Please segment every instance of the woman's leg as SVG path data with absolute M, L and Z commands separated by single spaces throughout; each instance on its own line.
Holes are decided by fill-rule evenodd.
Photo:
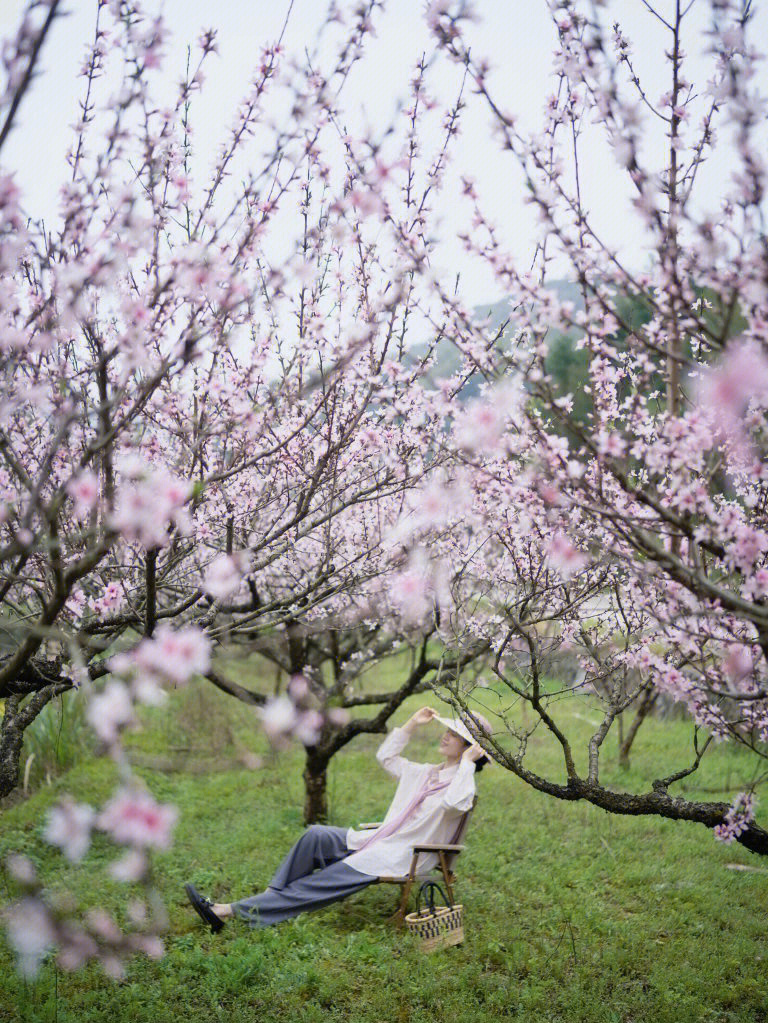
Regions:
M 278 868 L 268 886 L 267 891 L 279 892 L 289 885 L 317 870 L 321 870 L 337 862 L 350 853 L 350 849 L 346 845 L 347 828 L 316 824 L 309 826 L 291 849 Z M 234 904 L 216 904 L 212 907 L 214 912 L 223 919 L 235 915 Z M 369 876 L 358 873 L 360 877 Z M 251 902 L 247 898 L 244 903 Z
M 272 925 L 306 911 L 313 911 L 345 898 L 378 880 L 375 876 L 368 875 L 356 870 L 340 860 L 303 877 L 299 877 L 279 890 L 271 887 L 261 894 L 232 903 L 231 910 L 233 915 L 246 921 L 253 928 L 261 928 Z
M 315 824 L 308 827 L 286 856 L 276 871 L 268 887 L 274 890 L 280 890 L 294 881 L 311 873 L 315 870 L 324 868 L 348 855 L 350 851 L 346 844 L 346 828 Z

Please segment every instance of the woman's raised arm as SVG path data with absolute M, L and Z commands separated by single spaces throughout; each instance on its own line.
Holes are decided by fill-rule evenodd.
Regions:
M 458 810 L 462 812 L 469 810 L 472 806 L 476 792 L 475 775 L 476 761 L 486 754 L 479 744 L 473 743 L 464 752 L 461 757 L 458 768 L 442 798 L 442 804 L 445 808 Z
M 416 765 L 398 754 L 406 746 L 414 730 L 418 727 L 431 721 L 437 712 L 429 707 L 422 707 L 412 715 L 403 726 L 394 728 L 386 737 L 377 751 L 376 756 L 377 760 L 386 771 L 395 777 L 400 777 L 407 766 Z

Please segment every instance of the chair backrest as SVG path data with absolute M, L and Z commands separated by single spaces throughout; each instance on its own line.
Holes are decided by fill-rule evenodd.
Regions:
M 463 814 L 458 823 L 454 836 L 450 839 L 450 844 L 462 844 L 469 822 L 471 816 L 477 804 L 477 793 L 473 799 L 472 806 Z M 446 859 L 450 869 L 454 860 L 458 854 L 457 852 L 447 852 Z

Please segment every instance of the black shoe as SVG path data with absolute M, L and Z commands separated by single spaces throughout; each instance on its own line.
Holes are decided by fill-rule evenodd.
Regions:
M 209 924 L 213 933 L 217 933 L 225 926 L 225 921 L 223 920 L 213 912 L 211 901 L 204 896 L 200 895 L 191 883 L 185 883 L 185 890 L 190 903 L 201 918 L 205 923 Z

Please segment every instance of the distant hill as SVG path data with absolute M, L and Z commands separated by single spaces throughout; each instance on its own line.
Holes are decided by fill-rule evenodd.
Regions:
M 505 338 L 514 332 L 515 317 L 511 309 L 509 298 L 504 298 L 489 304 L 479 304 L 473 307 L 474 319 L 479 323 L 485 320 L 489 321 L 487 331 L 489 335 L 509 319 L 510 325 L 504 336 Z M 449 339 L 442 339 L 437 346 L 435 367 L 433 373 L 435 380 L 449 377 L 458 370 L 461 360 L 458 350 Z M 576 355 L 573 345 L 576 335 L 575 331 L 569 334 L 558 332 L 552 332 L 549 339 L 550 347 L 558 366 L 571 361 L 570 357 Z M 557 293 L 562 300 L 571 301 L 577 309 L 583 307 L 579 285 L 567 280 L 559 280 L 551 283 L 548 287 Z M 474 378 L 465 385 L 459 396 L 460 401 L 465 402 L 477 396 L 481 382 Z M 412 347 L 411 351 L 415 361 L 422 357 L 427 350 L 427 345 L 423 343 Z

